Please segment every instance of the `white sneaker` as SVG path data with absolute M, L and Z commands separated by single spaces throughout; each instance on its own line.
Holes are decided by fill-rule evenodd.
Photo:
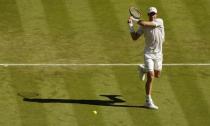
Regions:
M 145 105 L 144 105 L 146 108 L 158 110 L 158 106 L 155 105 L 152 101 L 150 102 L 146 101 Z
M 145 76 L 144 65 L 138 65 L 139 77 L 143 82 L 145 80 Z

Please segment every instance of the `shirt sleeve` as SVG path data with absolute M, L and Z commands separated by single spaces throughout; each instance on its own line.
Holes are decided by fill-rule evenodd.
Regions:
M 163 27 L 163 20 L 159 18 L 153 21 L 153 23 L 154 23 L 156 27 Z
M 157 28 L 158 26 L 160 30 L 162 34 L 163 43 L 165 41 L 165 37 L 164 24 L 162 19 L 160 18 L 157 19 L 152 22 L 154 23 Z

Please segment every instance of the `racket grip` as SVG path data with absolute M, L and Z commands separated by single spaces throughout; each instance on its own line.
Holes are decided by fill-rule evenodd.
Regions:
M 130 19 L 135 22 L 137 22 L 141 19 L 137 19 L 132 16 L 131 15 Z
M 130 18 L 128 21 L 128 23 L 129 27 L 133 27 L 133 22 Z

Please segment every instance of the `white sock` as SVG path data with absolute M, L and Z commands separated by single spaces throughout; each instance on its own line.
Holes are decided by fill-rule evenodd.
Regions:
M 152 98 L 151 95 L 146 95 L 146 101 L 148 102 L 152 102 Z

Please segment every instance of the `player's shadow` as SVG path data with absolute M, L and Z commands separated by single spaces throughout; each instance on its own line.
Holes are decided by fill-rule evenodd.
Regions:
M 23 101 L 29 102 L 44 103 L 63 103 L 80 104 L 93 105 L 102 106 L 106 106 L 119 107 L 123 107 L 140 108 L 145 108 L 144 106 L 128 105 L 122 104 L 120 103 L 125 103 L 126 101 L 119 98 L 117 98 L 121 96 L 119 95 L 99 95 L 107 98 L 109 99 L 107 100 L 92 100 L 76 99 L 50 99 L 34 98 L 23 98 Z

